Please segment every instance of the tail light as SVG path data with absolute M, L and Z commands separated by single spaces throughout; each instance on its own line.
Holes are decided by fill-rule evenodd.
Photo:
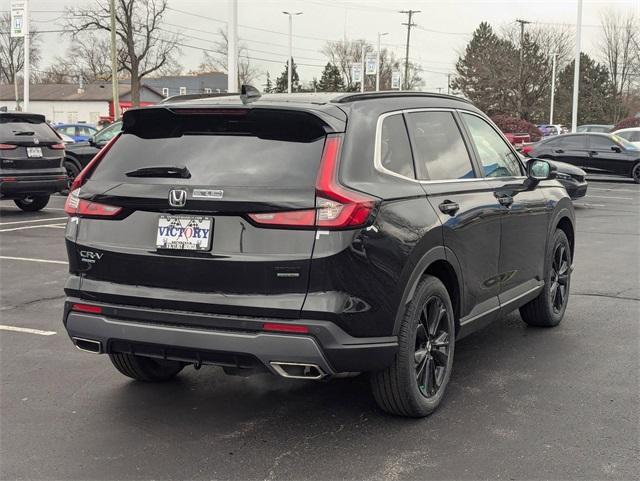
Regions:
M 65 148 L 65 147 L 64 143 L 58 143 L 48 146 L 52 149 L 57 150 L 64 150 Z
M 521 150 L 522 154 L 527 155 L 527 157 L 532 150 L 533 150 L 533 146 L 529 145 L 524 145 Z
M 98 152 L 73 181 L 65 203 L 64 210 L 70 216 L 74 216 L 81 217 L 85 216 L 96 217 L 113 217 L 117 215 L 122 211 L 122 207 L 117 207 L 82 199 L 80 197 L 80 189 L 85 182 L 119 137 L 117 134 Z
M 13 150 L 17 148 L 17 145 L 11 144 L 0 143 L 0 150 Z
M 355 228 L 366 225 L 375 207 L 376 199 L 367 195 L 350 190 L 340 185 L 337 179 L 341 144 L 342 140 L 341 136 L 328 136 L 325 142 L 316 183 L 316 205 L 315 209 L 269 213 L 249 214 L 250 218 L 259 225 L 278 227 L 289 227 L 308 228 L 321 227 L 325 229 L 346 229 Z

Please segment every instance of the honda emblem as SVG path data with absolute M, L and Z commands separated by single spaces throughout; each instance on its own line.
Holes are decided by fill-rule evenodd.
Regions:
M 175 207 L 184 207 L 186 203 L 187 197 L 187 191 L 180 189 L 173 189 L 169 191 L 169 197 L 168 201 L 170 206 Z

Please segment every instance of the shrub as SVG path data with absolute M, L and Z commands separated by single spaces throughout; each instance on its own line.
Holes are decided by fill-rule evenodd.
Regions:
M 542 132 L 533 124 L 525 120 L 502 114 L 491 116 L 492 121 L 505 133 L 520 133 L 525 132 L 529 133 L 532 142 L 538 142 L 542 137 Z
M 640 127 L 640 117 L 635 116 L 637 117 L 629 117 L 624 119 L 617 124 L 613 127 L 612 132 L 620 129 L 627 128 L 636 127 Z

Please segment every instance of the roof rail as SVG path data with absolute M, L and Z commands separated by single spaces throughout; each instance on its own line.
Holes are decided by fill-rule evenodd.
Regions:
M 338 103 L 344 103 L 364 100 L 385 98 L 408 97 L 425 97 L 438 98 L 461 101 L 472 104 L 470 100 L 460 97 L 452 95 L 438 93 L 414 91 L 378 91 L 380 92 L 350 93 L 339 96 L 331 100 L 331 102 Z
M 161 104 L 171 103 L 178 102 L 184 102 L 192 100 L 196 100 L 206 98 L 211 98 L 231 96 L 236 96 L 240 93 L 234 93 L 224 92 L 216 93 L 205 93 L 185 94 L 168 97 L 159 102 Z

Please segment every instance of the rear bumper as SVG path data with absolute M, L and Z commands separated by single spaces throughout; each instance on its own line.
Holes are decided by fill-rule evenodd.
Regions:
M 62 191 L 67 187 L 67 178 L 66 174 L 62 173 L 58 175 L 38 176 L 26 176 L 22 177 L 16 176 L 7 176 L 2 178 L 7 177 L 13 179 L 8 181 L 4 180 L 0 181 L 0 197 L 9 198 L 18 198 L 30 195 L 48 195 Z
M 202 359 L 205 364 L 245 367 L 250 367 L 250 360 L 257 360 L 259 365 L 274 373 L 279 374 L 271 363 L 287 363 L 316 365 L 327 375 L 345 372 L 359 372 L 383 369 L 392 362 L 397 350 L 397 337 L 373 338 L 353 338 L 331 322 L 306 320 L 286 321 L 278 319 L 250 318 L 233 318 L 229 316 L 166 311 L 91 303 L 102 307 L 102 313 L 98 314 L 71 311 L 71 305 L 75 302 L 88 302 L 68 297 L 65 307 L 65 327 L 76 346 L 81 347 L 76 339 L 100 342 L 100 353 L 125 352 L 185 360 L 189 362 Z M 303 324 L 309 328 L 309 335 L 262 332 L 262 324 L 270 322 Z M 234 321 L 239 329 L 229 329 L 229 321 Z

